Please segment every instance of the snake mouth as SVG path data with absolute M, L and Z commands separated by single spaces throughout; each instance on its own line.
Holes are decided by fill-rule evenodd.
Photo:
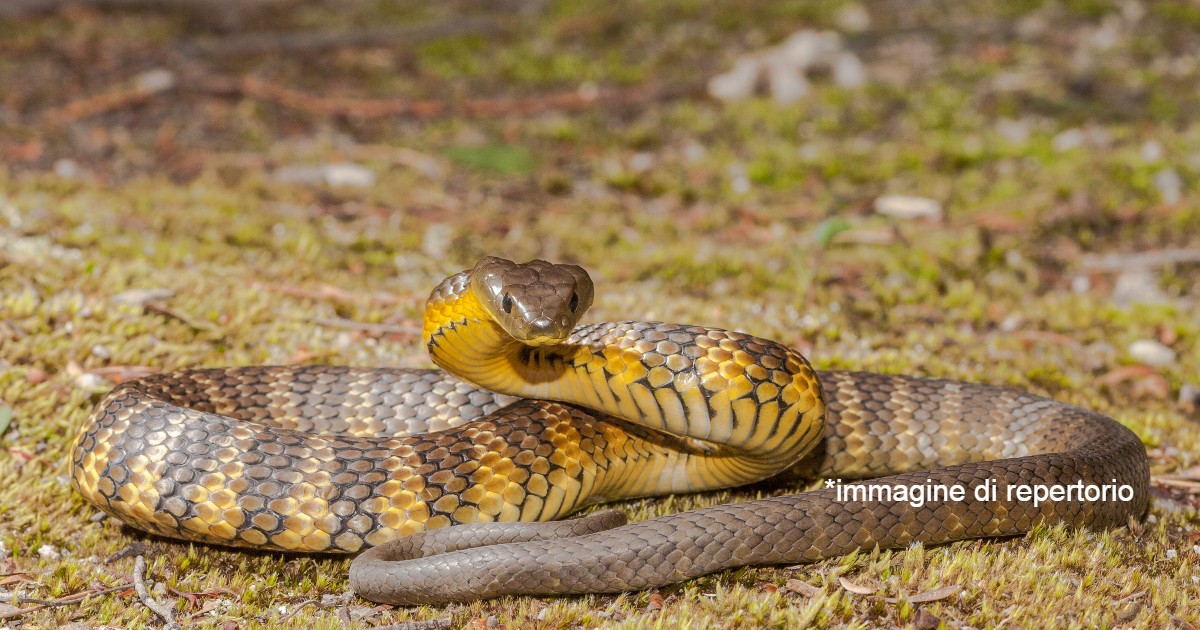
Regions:
M 568 336 L 563 336 L 540 334 L 518 339 L 522 344 L 533 347 L 557 345 L 567 342 Z

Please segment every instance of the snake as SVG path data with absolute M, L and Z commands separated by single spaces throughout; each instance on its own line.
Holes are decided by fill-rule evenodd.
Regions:
M 365 599 L 397 605 L 439 604 L 514 595 L 559 595 L 646 590 L 737 567 L 812 562 L 861 550 L 1022 535 L 1042 523 L 1099 529 L 1126 525 L 1149 509 L 1149 468 L 1145 448 L 1135 433 L 1107 415 L 1015 389 L 916 376 L 818 370 L 788 345 L 733 330 L 655 322 L 628 321 L 579 324 L 594 299 L 593 281 L 581 266 L 488 257 L 437 284 L 426 303 L 421 335 L 436 369 L 368 368 L 311 365 L 198 368 L 159 373 L 120 383 L 100 401 L 81 427 L 72 452 L 71 483 L 86 502 L 140 531 L 186 541 L 285 552 L 356 553 L 348 575 L 351 588 Z M 716 505 L 635 523 L 612 509 L 561 520 L 584 507 L 623 499 L 730 488 L 781 476 L 827 479 L 824 489 Z M 917 490 L 931 490 L 928 500 L 914 500 Z

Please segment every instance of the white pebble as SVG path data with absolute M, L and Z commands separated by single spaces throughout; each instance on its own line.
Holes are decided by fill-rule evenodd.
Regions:
M 772 63 L 767 65 L 768 73 L 768 83 L 773 100 L 778 104 L 783 105 L 795 102 L 806 96 L 810 90 L 810 83 L 799 70 L 794 67 L 779 63 Z
M 779 46 L 776 52 L 782 62 L 789 64 L 802 71 L 827 56 L 836 53 L 842 49 L 841 37 L 832 31 L 819 31 L 803 30 L 792 35 Z
M 1091 287 L 1090 278 L 1084 274 L 1078 274 L 1071 278 L 1071 290 L 1075 293 L 1085 293 L 1089 291 Z
M 1155 173 L 1153 180 L 1154 186 L 1158 191 L 1163 202 L 1169 204 L 1174 204 L 1179 202 L 1182 194 L 1183 181 L 1177 172 L 1171 168 L 1163 168 Z
M 1174 549 L 1168 549 L 1165 553 L 1166 559 L 1175 559 L 1177 556 L 1177 551 Z
M 1152 139 L 1146 141 L 1141 145 L 1140 152 L 1142 158 L 1145 162 L 1152 163 L 1162 160 L 1164 156 L 1164 147 L 1157 141 Z
M 169 70 L 157 68 L 145 72 L 137 76 L 135 80 L 138 89 L 148 92 L 160 92 L 174 87 L 176 80 L 175 74 Z
M 1111 299 L 1117 306 L 1126 306 L 1134 304 L 1159 304 L 1168 303 L 1171 298 L 1158 288 L 1156 275 L 1150 271 L 1142 270 L 1129 270 L 1119 274 L 1114 283 Z
M 1010 119 L 1009 118 L 998 120 L 995 126 L 997 133 L 1010 142 L 1014 144 L 1023 144 L 1028 141 L 1030 134 L 1029 124 L 1025 120 Z
M 654 154 L 647 152 L 639 152 L 630 157 L 629 163 L 630 169 L 638 173 L 643 173 L 648 171 L 654 167 L 656 161 Z
M 728 169 L 730 177 L 730 185 L 733 192 L 737 194 L 746 194 L 751 188 L 751 184 L 743 165 L 739 164 L 731 164 Z
M 1052 147 L 1059 152 L 1065 152 L 1080 147 L 1083 143 L 1085 139 L 1085 134 L 1079 128 L 1071 128 L 1057 134 L 1052 140 Z
M 857 88 L 863 86 L 867 80 L 867 69 L 857 56 L 850 52 L 841 52 L 834 60 L 832 66 L 832 74 L 834 82 L 840 87 L 847 88 Z
M 58 159 L 53 166 L 53 170 L 57 176 L 66 179 L 72 179 L 80 175 L 81 171 L 79 164 L 75 161 L 70 159 Z
M 110 351 L 102 344 L 94 344 L 90 351 L 92 355 L 98 358 L 103 359 L 110 359 L 112 355 Z
M 856 32 L 866 31 L 871 26 L 871 18 L 869 12 L 860 4 L 855 3 L 845 6 L 836 13 L 835 18 L 836 25 L 845 31 Z
M 913 219 L 922 218 L 939 219 L 942 215 L 942 208 L 938 201 L 928 198 L 904 195 L 885 195 L 875 199 L 874 208 L 877 213 L 888 216 L 905 219 Z
M 454 228 L 450 224 L 444 223 L 433 223 L 427 227 L 423 236 L 421 249 L 424 254 L 436 259 L 440 259 L 445 257 L 451 244 L 454 234 Z
M 1176 358 L 1175 351 L 1157 341 L 1148 339 L 1142 339 L 1132 342 L 1127 349 L 1129 355 L 1138 361 L 1151 366 L 1163 366 L 1172 364 Z
M 752 95 L 760 74 L 762 63 L 759 59 L 752 57 L 743 57 L 736 62 L 734 66 L 729 72 L 713 77 L 708 84 L 708 92 L 714 98 L 721 101 L 727 101 L 745 99 Z
M 51 560 L 56 560 L 61 557 L 61 553 L 54 547 L 48 544 L 42 544 L 37 550 L 38 555 L 44 559 Z
M 998 328 L 1003 332 L 1012 332 L 1023 326 L 1025 319 L 1019 314 L 1010 314 L 1001 321 Z
M 85 372 L 76 377 L 74 381 L 77 388 L 90 391 L 103 389 L 106 387 L 104 379 L 95 373 Z
M 324 178 L 327 183 L 332 186 L 369 187 L 375 183 L 375 176 L 372 170 L 360 165 L 349 163 L 331 163 L 324 166 Z

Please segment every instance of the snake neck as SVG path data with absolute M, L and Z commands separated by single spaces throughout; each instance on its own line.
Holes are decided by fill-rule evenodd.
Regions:
M 812 448 L 822 435 L 825 408 L 817 375 L 802 356 L 783 345 L 757 337 L 719 329 L 648 322 L 603 323 L 580 327 L 564 344 L 531 347 L 514 340 L 491 317 L 469 289 L 466 273 L 446 279 L 432 294 L 426 308 L 424 331 L 427 348 L 436 364 L 456 376 L 493 391 L 526 398 L 550 399 L 579 405 L 671 435 L 698 441 L 697 448 L 734 454 L 757 462 L 746 478 L 776 473 Z

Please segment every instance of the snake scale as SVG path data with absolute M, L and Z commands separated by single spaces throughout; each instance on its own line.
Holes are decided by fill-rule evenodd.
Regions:
M 837 371 L 817 372 L 796 351 L 770 340 L 721 329 L 634 321 L 575 326 L 594 298 L 591 280 L 578 266 L 488 258 L 440 283 L 426 304 L 423 337 L 438 370 L 368 369 L 322 366 L 258 367 L 188 370 L 154 375 L 118 385 L 82 426 L 73 454 L 72 483 L 87 501 L 137 529 L 170 537 L 220 545 L 300 552 L 360 552 L 351 567 L 351 588 L 367 599 L 396 604 L 440 603 L 516 594 L 564 594 L 640 590 L 744 565 L 806 562 L 870 548 L 1022 534 L 1041 522 L 1101 528 L 1122 525 L 1148 506 L 1148 463 L 1143 445 L 1131 431 L 1102 414 L 1011 389 L 918 377 Z M 910 501 L 846 500 L 835 488 L 716 506 L 626 525 L 623 514 L 611 511 L 547 524 L 587 505 L 623 498 L 707 490 L 749 483 L 786 471 L 811 477 L 870 479 L 866 485 L 942 485 L 968 488 L 964 500 Z M 1012 485 L 1062 486 L 1078 483 L 1126 488 L 1121 500 L 1022 501 L 1004 492 Z M 994 500 L 977 500 L 969 490 L 991 481 L 1001 489 Z

